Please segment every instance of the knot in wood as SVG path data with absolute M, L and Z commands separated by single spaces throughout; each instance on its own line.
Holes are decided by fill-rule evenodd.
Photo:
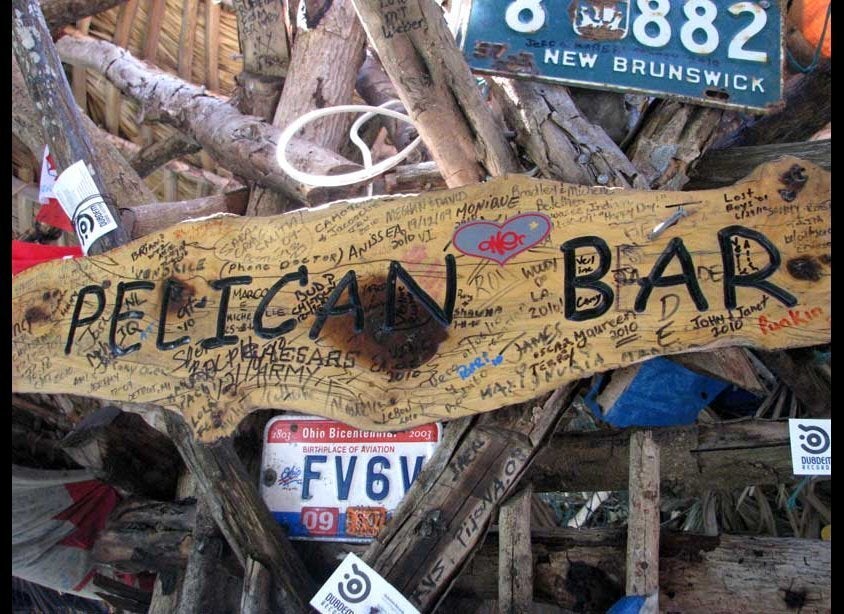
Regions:
M 447 525 L 443 520 L 442 510 L 436 509 L 427 512 L 423 520 L 416 527 L 415 532 L 424 538 L 428 538 L 445 533 L 447 530 Z

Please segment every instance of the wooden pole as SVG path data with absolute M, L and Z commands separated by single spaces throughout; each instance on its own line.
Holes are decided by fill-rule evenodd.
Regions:
M 639 595 L 647 598 L 640 612 L 644 614 L 654 614 L 658 612 L 659 570 L 660 492 L 660 451 L 653 439 L 652 431 L 637 431 L 631 434 L 630 441 L 629 515 L 628 520 L 626 569 L 626 595 Z
M 514 495 L 503 504 L 499 513 L 499 563 L 498 567 L 499 589 L 498 593 L 499 611 L 503 614 L 528 614 L 532 612 L 533 596 L 533 558 L 531 550 L 531 509 L 532 487 L 529 485 L 518 493 Z
M 88 166 L 98 190 L 103 197 L 114 220 L 119 221 L 119 213 L 105 184 L 94 165 L 94 151 L 63 69 L 62 65 L 43 17 L 37 0 L 12 0 L 13 52 L 25 77 L 25 82 L 34 103 L 41 106 L 41 125 L 59 170 L 62 171 L 81 159 Z M 95 255 L 128 242 L 128 234 L 118 223 L 118 227 L 99 238 L 89 247 L 88 254 Z

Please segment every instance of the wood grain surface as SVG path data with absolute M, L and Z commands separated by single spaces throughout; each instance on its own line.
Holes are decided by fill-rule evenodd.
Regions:
M 787 157 L 767 165 L 734 186 L 699 192 L 649 192 L 576 186 L 513 175 L 450 191 L 348 202 L 266 218 L 222 217 L 172 226 L 103 255 L 40 265 L 12 279 L 12 387 L 15 392 L 73 393 L 120 401 L 155 403 L 183 414 L 198 439 L 209 442 L 231 432 L 246 413 L 264 407 L 294 409 L 374 430 L 395 430 L 495 409 L 534 398 L 566 382 L 661 355 L 737 345 L 774 349 L 822 344 L 830 342 L 831 227 L 829 173 L 807 162 Z M 688 214 L 651 241 L 648 234 L 682 205 Z

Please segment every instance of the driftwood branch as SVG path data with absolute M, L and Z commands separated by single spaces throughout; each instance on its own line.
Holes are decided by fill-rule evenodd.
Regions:
M 171 160 L 200 151 L 202 147 L 179 134 L 174 134 L 166 139 L 156 142 L 140 150 L 136 156 L 130 162 L 132 166 L 141 177 L 146 177 Z
M 298 32 L 292 47 L 290 68 L 272 121 L 274 128 L 283 129 L 306 112 L 316 109 L 351 103 L 357 71 L 363 60 L 365 37 L 350 0 L 334 0 L 326 10 L 305 9 L 310 28 Z M 348 139 L 348 128 L 355 119 L 350 114 L 330 116 L 305 126 L 299 135 L 308 142 L 336 153 Z M 281 213 L 290 208 L 289 200 L 259 187 L 252 192 L 247 210 L 247 215 L 271 215 Z M 311 162 L 297 167 L 306 172 L 313 172 Z
M 603 129 L 589 121 L 576 106 L 567 88 L 559 86 L 493 76 L 490 80 L 491 92 L 501 106 L 509 124 L 515 127 L 518 141 L 546 177 L 581 185 L 598 185 L 647 189 L 647 184 L 638 171 Z
M 255 116 L 244 116 L 222 98 L 212 95 L 205 90 L 146 64 L 124 50 L 106 42 L 72 33 L 59 40 L 56 45 L 64 61 L 74 65 L 81 65 L 103 74 L 125 94 L 139 101 L 145 109 L 146 116 L 170 124 L 194 139 L 222 166 L 242 177 L 282 192 L 293 198 L 306 201 L 319 195 L 336 197 L 359 194 L 359 189 L 320 189 L 298 183 L 282 172 L 276 162 L 276 147 L 280 131 Z M 315 173 L 334 174 L 360 168 L 338 155 L 301 139 L 293 138 L 288 146 L 288 159 L 297 169 L 307 165 Z
M 476 183 L 488 174 L 494 176 L 518 171 L 519 165 L 504 136 L 503 126 L 497 122 L 482 98 L 474 79 L 446 24 L 441 7 L 432 0 L 403 0 L 394 8 L 382 9 L 379 0 L 352 0 L 372 46 L 376 51 L 399 96 L 450 187 Z

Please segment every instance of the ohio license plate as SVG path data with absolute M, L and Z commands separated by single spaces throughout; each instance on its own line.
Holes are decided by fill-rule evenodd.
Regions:
M 476 72 L 533 78 L 577 86 L 673 97 L 717 107 L 766 111 L 782 100 L 783 30 L 782 0 L 735 1 L 727 0 L 472 0 L 467 17 L 461 18 L 459 40 L 470 67 Z
M 441 425 L 432 424 L 394 433 L 365 431 L 334 421 L 316 417 L 285 415 L 272 419 L 265 428 L 262 461 L 261 494 L 270 511 L 292 539 L 362 542 L 370 541 L 386 523 L 441 439 Z

